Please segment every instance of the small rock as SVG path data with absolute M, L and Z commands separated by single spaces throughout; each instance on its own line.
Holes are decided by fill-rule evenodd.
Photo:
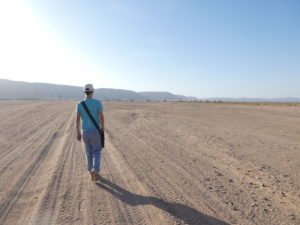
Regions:
M 263 199 L 263 200 L 268 201 L 270 200 L 266 197 L 264 198 Z
M 256 203 L 252 203 L 251 206 L 252 207 L 257 207 L 257 204 Z
M 293 214 L 290 214 L 289 216 L 291 220 L 295 220 L 296 218 L 297 217 Z
M 229 179 L 229 183 L 230 181 L 231 183 L 235 181 L 231 180 L 233 179 Z
M 262 187 L 267 187 L 267 185 L 266 184 L 262 184 Z
M 283 192 L 281 192 L 281 196 L 284 197 L 286 197 L 286 194 Z
M 235 205 L 233 208 L 234 211 L 238 211 L 238 209 Z
M 267 213 L 270 211 L 268 209 L 264 209 L 264 212 Z
M 219 172 L 215 171 L 217 174 L 217 176 L 223 176 L 223 174 Z

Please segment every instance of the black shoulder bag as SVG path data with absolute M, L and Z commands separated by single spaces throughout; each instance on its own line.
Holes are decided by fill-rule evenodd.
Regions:
M 104 142 L 105 138 L 103 129 L 100 129 L 100 128 L 96 121 L 91 114 L 87 106 L 83 100 L 82 102 L 81 102 L 85 110 L 89 116 L 91 120 L 97 129 L 101 138 L 101 145 L 103 149 L 104 147 Z

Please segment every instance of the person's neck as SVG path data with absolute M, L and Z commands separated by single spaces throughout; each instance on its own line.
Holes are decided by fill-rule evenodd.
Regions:
M 86 99 L 90 99 L 94 96 L 91 95 L 86 95 Z

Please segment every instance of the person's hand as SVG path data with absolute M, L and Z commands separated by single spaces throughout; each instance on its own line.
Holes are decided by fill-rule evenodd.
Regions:
M 80 141 L 81 141 L 81 133 L 79 132 L 77 132 L 77 140 Z

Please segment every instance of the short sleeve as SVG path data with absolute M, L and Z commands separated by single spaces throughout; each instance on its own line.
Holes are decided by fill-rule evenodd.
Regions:
M 76 113 L 80 113 L 80 103 L 78 103 L 76 107 Z
M 103 107 L 101 102 L 99 100 L 98 108 L 98 112 L 102 112 L 103 111 Z

